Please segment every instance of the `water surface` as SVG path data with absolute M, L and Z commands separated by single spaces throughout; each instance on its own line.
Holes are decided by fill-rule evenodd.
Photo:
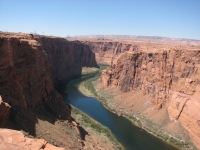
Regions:
M 68 94 L 63 94 L 64 99 L 66 103 L 71 104 L 85 113 L 103 125 L 108 127 L 119 142 L 123 145 L 126 150 L 176 150 L 178 149 L 166 143 L 152 135 L 143 130 L 143 131 L 138 127 L 136 126 L 130 121 L 124 117 L 120 116 L 120 117 L 117 115 L 107 110 L 96 98 L 92 97 L 88 97 L 83 94 L 78 90 L 78 85 L 84 80 L 88 80 L 86 79 L 81 78 L 74 80 L 69 83 L 65 92 Z

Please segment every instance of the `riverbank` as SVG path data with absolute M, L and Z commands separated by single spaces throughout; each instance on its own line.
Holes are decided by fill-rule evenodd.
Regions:
M 81 134 L 85 136 L 82 139 L 82 141 L 84 145 L 84 149 L 91 150 L 108 150 L 106 149 L 113 150 L 122 150 L 124 149 L 122 145 L 119 143 L 115 137 L 108 128 L 99 123 L 77 108 L 72 105 L 71 106 L 71 114 L 75 120 L 80 126 L 84 128 L 85 131 Z M 109 66 L 107 65 L 102 64 L 101 63 L 100 68 L 91 68 L 83 67 L 82 71 L 82 75 L 81 79 L 84 80 L 86 80 L 91 77 L 95 75 L 102 70 L 103 70 Z M 80 84 L 80 86 L 78 83 L 77 87 L 81 86 L 82 92 L 88 95 L 93 96 L 93 95 L 90 91 L 83 87 L 82 86 L 84 85 Z M 73 83 L 73 81 L 68 84 L 68 86 Z M 80 80 L 78 79 L 73 80 L 76 82 L 76 80 Z M 78 130 L 82 131 L 81 129 Z
M 123 102 L 124 99 L 128 99 L 129 96 L 130 98 L 130 93 L 126 93 L 126 94 L 120 92 L 120 90 L 112 87 L 105 90 L 102 86 L 98 77 L 87 80 L 79 86 L 80 91 L 87 95 L 88 96 L 92 96 L 96 97 L 99 101 L 101 101 L 106 108 L 111 111 L 118 114 L 119 116 L 122 115 L 129 119 L 130 120 L 136 125 L 153 135 L 161 139 L 167 143 L 178 147 L 182 149 L 196 149 L 194 145 L 193 145 L 188 137 L 184 132 L 184 130 L 179 122 L 173 122 L 172 120 L 171 122 L 166 109 L 162 109 L 162 112 L 153 112 L 156 114 L 163 113 L 159 116 L 160 115 L 155 115 L 154 118 L 150 116 L 151 120 L 142 114 L 138 108 L 135 107 L 141 107 L 142 109 L 142 106 L 137 106 L 137 104 L 133 105 L 131 108 L 127 108 L 127 103 Z M 161 115 L 164 118 L 160 118 Z M 132 111 L 135 109 L 137 111 Z M 140 96 L 142 95 L 137 95 Z
M 108 150 L 106 149 L 113 150 L 121 150 L 123 149 L 111 132 L 108 128 L 102 125 L 90 117 L 89 116 L 73 106 L 72 107 L 72 112 L 71 110 L 72 115 L 76 121 L 77 122 L 86 130 L 84 134 L 85 136 L 83 137 L 84 141 L 83 140 L 84 145 L 84 149 L 91 150 Z

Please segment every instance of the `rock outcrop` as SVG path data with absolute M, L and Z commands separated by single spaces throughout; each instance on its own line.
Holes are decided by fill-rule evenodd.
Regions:
M 41 149 L 48 150 L 64 150 L 64 148 L 60 148 L 52 145 L 50 144 L 46 141 L 42 139 L 35 139 L 29 138 L 24 136 L 22 132 L 8 129 L 0 129 L 0 149 L 3 150 L 37 150 Z
M 149 104 L 151 103 L 156 107 L 150 106 L 154 109 L 168 109 L 168 114 L 171 118 L 171 120 L 179 121 L 187 132 L 191 139 L 198 148 L 200 148 L 200 69 L 199 71 L 200 63 L 200 49 L 191 50 L 180 48 L 175 49 L 163 50 L 152 51 L 150 50 L 146 52 L 144 51 L 137 52 L 137 51 L 131 53 L 129 52 L 124 54 L 120 57 L 115 65 L 113 65 L 112 69 L 102 72 L 101 80 L 105 88 L 111 86 L 118 86 L 123 93 L 134 91 L 132 92 L 137 93 L 142 92 L 145 97 L 145 94 L 149 100 L 150 98 Z M 148 107 L 144 109 L 141 111 L 144 112 L 148 115 Z M 142 101 L 137 103 L 143 103 L 143 99 Z

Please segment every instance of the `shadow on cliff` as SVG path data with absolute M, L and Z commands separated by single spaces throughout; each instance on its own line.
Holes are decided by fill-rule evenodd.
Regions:
M 11 109 L 10 114 L 5 126 L 7 128 L 17 130 L 23 130 L 29 134 L 33 136 L 36 136 L 35 126 L 38 122 L 38 119 L 36 118 L 36 114 L 33 112 L 29 110 L 25 109 L 24 109 L 19 106 L 13 105 L 15 106 L 11 106 Z
M 55 123 L 58 119 L 63 120 L 67 120 L 71 121 L 72 119 L 69 111 L 69 109 L 67 113 L 66 106 L 68 109 L 68 106 L 55 101 L 46 101 L 37 106 L 36 109 L 33 110 L 25 109 L 19 106 L 13 105 L 15 106 L 11 106 L 11 109 L 10 114 L 5 126 L 6 126 L 6 128 L 17 130 L 22 130 L 26 132 L 30 135 L 35 136 L 33 137 L 37 136 L 36 125 L 36 124 L 40 124 L 39 121 L 39 120 L 44 121 L 46 121 L 52 124 L 56 124 Z
M 38 137 L 38 135 L 41 139 L 46 137 L 41 137 L 41 135 L 39 135 L 41 131 L 40 126 L 45 126 L 45 122 L 55 125 L 56 121 L 60 120 L 61 122 L 65 122 L 67 119 L 70 124 L 72 121 L 76 121 L 71 116 L 71 109 L 70 105 L 66 105 L 63 101 L 50 101 L 48 100 L 39 105 L 38 105 L 36 109 L 32 110 L 25 109 L 15 105 L 11 107 L 10 114 L 5 126 L 7 128 L 17 130 L 21 130 L 25 131 L 28 136 Z M 85 130 L 85 129 L 78 125 L 77 127 L 79 131 L 79 135 L 81 139 L 85 141 L 85 136 L 90 134 Z M 52 129 L 45 129 L 50 132 L 51 132 Z M 63 125 L 67 127 L 67 124 Z

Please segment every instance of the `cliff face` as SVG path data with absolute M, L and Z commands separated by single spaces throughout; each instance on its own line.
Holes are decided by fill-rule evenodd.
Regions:
M 4 127 L 7 119 L 9 117 L 10 109 L 10 105 L 4 102 L 3 101 L 1 95 L 0 97 L 0 128 Z
M 57 88 L 61 85 L 65 85 L 68 81 L 81 75 L 81 71 L 83 66 L 92 67 L 98 67 L 98 66 L 95 60 L 95 55 L 89 48 L 89 47 L 79 42 L 69 42 L 62 38 L 38 36 L 33 38 L 33 35 L 23 34 L 17 34 L 1 33 L 0 42 L 0 54 L 1 52 L 0 61 L 0 93 L 5 101 L 11 105 L 17 105 L 23 107 L 23 108 L 34 109 L 37 105 L 46 101 L 54 95 L 58 95 L 59 96 L 54 96 L 55 98 L 62 99 L 54 89 L 54 83 Z
M 0 126 L 17 130 L 22 130 L 30 135 L 41 138 L 43 138 L 53 145 L 65 147 L 67 149 L 79 149 L 84 148 L 81 141 L 82 135 L 78 131 L 79 129 L 71 127 L 73 119 L 71 116 L 71 111 L 68 105 L 65 104 L 60 94 L 55 90 L 54 85 L 58 86 L 65 85 L 68 81 L 81 75 L 82 66 L 91 67 L 98 67 L 96 62 L 94 53 L 92 53 L 88 47 L 78 42 L 69 42 L 62 38 L 50 37 L 43 37 L 20 33 L 8 33 L 0 32 L 0 101 Z M 21 139 L 23 140 L 28 140 L 30 146 L 36 144 L 44 148 L 52 146 L 43 140 L 43 144 L 38 140 L 32 140 L 28 138 Z M 12 136 L 8 138 L 15 138 L 14 136 L 15 132 L 2 129 L 2 138 L 5 142 L 0 141 L 5 146 L 10 146 L 8 142 L 3 138 L 3 133 L 6 132 Z M 20 144 L 13 140 L 11 144 Z M 28 143 L 20 143 L 24 146 Z M 81 132 L 85 129 L 81 128 Z M 80 142 L 76 142 L 78 138 Z M 3 100 L 1 102 L 1 95 Z
M 78 42 L 70 42 L 65 39 L 61 38 L 41 37 L 43 36 L 39 37 L 35 37 L 36 40 L 41 43 L 47 55 L 49 61 L 52 67 L 53 77 L 54 83 L 57 88 L 63 85 L 67 85 L 65 84 L 72 79 L 79 77 L 80 77 L 81 73 L 82 67 L 98 67 L 98 66 L 95 59 L 95 54 L 90 50 L 88 46 L 81 43 L 77 41 Z
M 168 113 L 172 120 L 178 120 L 183 126 L 196 146 L 200 149 L 200 80 L 200 50 L 192 50 L 180 49 L 176 49 L 155 51 L 143 52 L 126 53 L 121 56 L 118 60 L 116 65 L 110 70 L 102 72 L 102 77 L 101 77 L 104 87 L 108 87 L 110 86 L 114 87 L 116 86 L 120 87 L 120 91 L 127 92 L 135 91 L 132 93 L 137 93 L 142 92 L 142 96 L 137 99 L 139 99 L 143 96 L 147 96 L 146 103 L 140 106 L 143 107 L 147 103 L 152 104 L 150 110 L 150 106 L 142 110 L 142 112 L 145 112 L 147 117 L 149 113 L 153 109 L 167 109 Z M 142 99 L 137 105 L 144 102 Z M 134 94 L 132 98 L 134 101 Z M 126 102 L 125 98 L 123 102 Z
M 120 57 L 123 54 L 127 52 L 131 53 L 134 52 L 143 52 L 141 51 L 148 52 L 157 51 L 158 49 L 163 50 L 169 50 L 172 48 L 176 48 L 176 46 L 167 45 L 163 45 L 154 43 L 145 43 L 137 42 L 131 41 L 133 42 L 125 41 L 112 41 L 108 40 L 102 41 L 96 41 L 92 40 L 90 41 L 83 41 L 84 44 L 88 45 L 91 50 L 95 53 L 96 61 L 99 63 L 104 63 L 112 65 L 117 63 L 117 61 Z
M 26 108 L 31 109 L 35 108 L 37 104 L 43 101 L 46 101 L 49 95 L 54 92 L 54 88 L 53 83 L 51 78 L 52 74 L 48 63 L 48 59 L 46 54 L 43 50 L 41 44 L 34 40 L 31 36 L 27 35 L 14 35 L 3 33 L 1 33 L 0 44 L 0 65 L 1 63 L 0 70 L 0 93 L 5 102 L 9 103 L 11 105 L 17 105 Z
M 102 63 L 111 64 L 116 63 L 117 59 L 121 56 L 121 54 L 127 51 L 134 51 L 138 49 L 138 45 L 134 44 L 125 43 L 117 42 L 112 42 L 106 41 L 108 42 L 101 41 L 103 42 L 96 42 L 88 41 L 83 43 L 87 44 L 86 45 L 90 46 L 89 47 L 95 54 L 97 62 Z

